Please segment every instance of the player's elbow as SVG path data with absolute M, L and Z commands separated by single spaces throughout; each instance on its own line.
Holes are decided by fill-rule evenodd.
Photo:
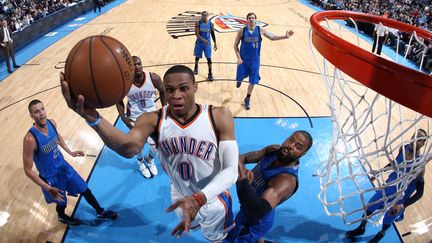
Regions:
M 140 153 L 141 150 L 139 146 L 135 144 L 125 144 L 118 149 L 118 153 L 122 156 L 127 158 L 131 158 L 135 156 L 136 154 Z
M 28 168 L 24 167 L 24 171 L 25 175 L 29 178 L 32 178 L 32 173 L 34 171 L 30 168 Z

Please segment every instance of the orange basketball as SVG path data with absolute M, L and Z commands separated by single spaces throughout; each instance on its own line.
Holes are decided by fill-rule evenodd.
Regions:
M 101 35 L 87 37 L 75 45 L 70 52 L 67 58 L 65 68 L 65 79 L 68 81 L 72 97 L 75 98 L 79 95 L 83 95 L 85 99 L 85 106 L 92 108 L 105 108 L 116 104 L 123 99 L 130 89 L 134 76 L 134 66 L 132 58 L 126 47 L 120 42 L 112 37 Z

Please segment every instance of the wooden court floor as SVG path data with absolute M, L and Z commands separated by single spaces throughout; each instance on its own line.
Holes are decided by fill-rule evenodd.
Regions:
M 235 32 L 217 33 L 218 50 L 213 55 L 214 82 L 206 82 L 207 68 L 205 62 L 200 63 L 200 73 L 196 78 L 200 81 L 197 96 L 197 102 L 227 106 L 236 117 L 282 117 L 329 116 L 326 89 L 313 60 L 308 44 L 309 28 L 308 19 L 315 11 L 295 0 L 270 0 L 266 1 L 244 0 L 233 0 L 205 1 L 185 0 L 181 1 L 165 0 L 146 1 L 142 0 L 129 0 L 110 11 L 101 15 L 60 40 L 32 59 L 25 65 L 0 83 L 0 135 L 2 139 L 0 149 L 0 184 L 2 188 L 0 195 L 0 215 L 8 214 L 7 223 L 0 228 L 0 242 L 60 242 L 66 227 L 57 221 L 54 205 L 47 205 L 39 188 L 25 176 L 22 166 L 22 140 L 32 123 L 27 110 L 28 103 L 35 98 L 42 100 L 48 112 L 48 117 L 57 121 L 58 129 L 72 150 L 82 150 L 89 155 L 98 155 L 103 144 L 94 131 L 88 127 L 85 121 L 67 108 L 59 87 L 59 70 L 54 67 L 66 59 L 67 54 L 76 42 L 90 35 L 106 34 L 116 38 L 123 42 L 132 54 L 140 56 L 146 69 L 162 76 L 167 68 L 174 63 L 183 63 L 192 68 L 194 59 L 193 54 L 195 36 L 189 36 L 174 38 L 168 33 L 167 22 L 178 15 L 190 16 L 190 12 L 208 10 L 210 16 L 218 14 L 231 14 L 238 17 L 245 17 L 248 12 L 255 12 L 259 20 L 268 24 L 267 29 L 276 34 L 284 34 L 286 30 L 294 30 L 295 34 L 291 39 L 272 42 L 266 39 L 263 40 L 261 56 L 261 86 L 256 87 L 252 96 L 252 107 L 249 112 L 244 109 L 243 102 L 247 85 L 243 85 L 240 89 L 235 89 L 236 58 L 233 49 Z M 419 202 L 407 209 L 404 221 L 397 224 L 400 233 L 413 232 L 403 238 L 407 242 L 431 242 L 432 234 L 428 231 L 432 222 L 432 210 L 430 206 L 432 189 L 428 180 L 432 179 L 430 165 L 426 173 L 426 185 L 425 194 Z M 73 158 L 64 153 L 65 157 L 85 179 L 89 174 L 96 158 L 92 156 Z M 115 107 L 101 110 L 101 115 L 113 123 L 118 115 Z M 178 28 L 188 29 L 188 24 L 193 17 L 188 17 L 177 23 Z M 76 199 L 69 198 L 68 214 L 73 211 Z M 420 234 L 413 231 L 423 227 L 427 233 Z

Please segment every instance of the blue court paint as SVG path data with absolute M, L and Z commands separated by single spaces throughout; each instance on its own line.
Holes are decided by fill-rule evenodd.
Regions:
M 28 62 L 34 57 L 56 42 L 75 30 L 102 14 L 109 11 L 115 7 L 116 7 L 126 1 L 124 0 L 115 0 L 108 4 L 103 7 L 101 13 L 97 12 L 95 14 L 92 10 L 87 13 L 76 18 L 53 30 L 46 35 L 36 40 L 27 46 L 20 50 L 15 53 L 15 58 L 18 65 L 24 65 L 20 68 L 25 68 L 25 65 Z M 10 75 L 7 71 L 5 60 L 4 62 L 0 62 L 0 82 Z M 58 60 L 59 62 L 66 60 Z M 36 65 L 35 63 L 31 63 L 32 65 Z
M 170 236 L 171 231 L 179 221 L 174 213 L 168 213 L 164 211 L 170 204 L 169 180 L 158 162 L 159 175 L 151 179 L 144 179 L 138 170 L 136 158 L 128 159 L 121 157 L 105 147 L 101 153 L 89 181 L 89 187 L 104 207 L 109 207 L 120 212 L 119 218 L 115 221 L 98 222 L 92 209 L 85 201 L 81 199 L 74 216 L 83 220 L 86 224 L 78 227 L 70 227 L 65 237 L 65 242 L 206 242 L 199 231 L 192 232 L 190 237 L 183 236 L 178 239 Z M 272 230 L 266 235 L 266 239 L 281 242 L 347 242 L 344 236 L 345 232 L 356 227 L 345 225 L 339 217 L 330 217 L 325 214 L 323 207 L 317 196 L 319 189 L 319 178 L 313 176 L 320 161 L 326 160 L 327 152 L 331 143 L 332 131 L 330 118 L 313 118 L 314 128 L 310 128 L 308 118 L 235 118 L 236 135 L 241 153 L 259 149 L 270 144 L 280 144 L 295 130 L 305 130 L 311 133 L 314 139 L 314 144 L 310 151 L 302 158 L 299 173 L 299 189 L 295 195 L 276 209 L 276 218 Z M 359 242 L 365 242 L 370 239 L 380 230 L 380 226 L 375 227 L 368 224 L 365 235 L 359 238 Z M 400 242 L 396 231 L 393 227 L 388 230 L 383 242 Z M 230 191 L 233 197 L 233 210 L 235 215 L 239 210 L 239 205 L 234 186 Z M 115 126 L 126 133 L 126 127 L 120 119 Z M 350 201 L 351 207 L 358 207 L 360 203 L 355 201 Z M 364 182 L 366 187 L 369 181 L 365 178 Z M 144 150 L 149 150 L 147 145 Z

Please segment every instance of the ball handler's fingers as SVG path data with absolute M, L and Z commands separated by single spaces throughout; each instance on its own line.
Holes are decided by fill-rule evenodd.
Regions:
M 84 100 L 85 100 L 84 96 L 82 95 L 78 95 L 76 107 L 78 113 L 81 114 L 85 114 Z
M 176 236 L 178 239 L 182 234 L 184 230 L 183 226 L 183 222 L 179 223 L 173 230 L 172 229 L 171 236 L 177 235 Z
M 60 83 L 63 96 L 64 97 L 69 108 L 73 109 L 72 99 L 70 93 L 69 86 L 66 80 L 65 79 L 64 74 L 62 71 L 60 74 Z
M 179 201 L 176 201 L 175 203 L 169 206 L 166 210 L 168 212 L 170 212 L 176 209 L 179 205 Z

